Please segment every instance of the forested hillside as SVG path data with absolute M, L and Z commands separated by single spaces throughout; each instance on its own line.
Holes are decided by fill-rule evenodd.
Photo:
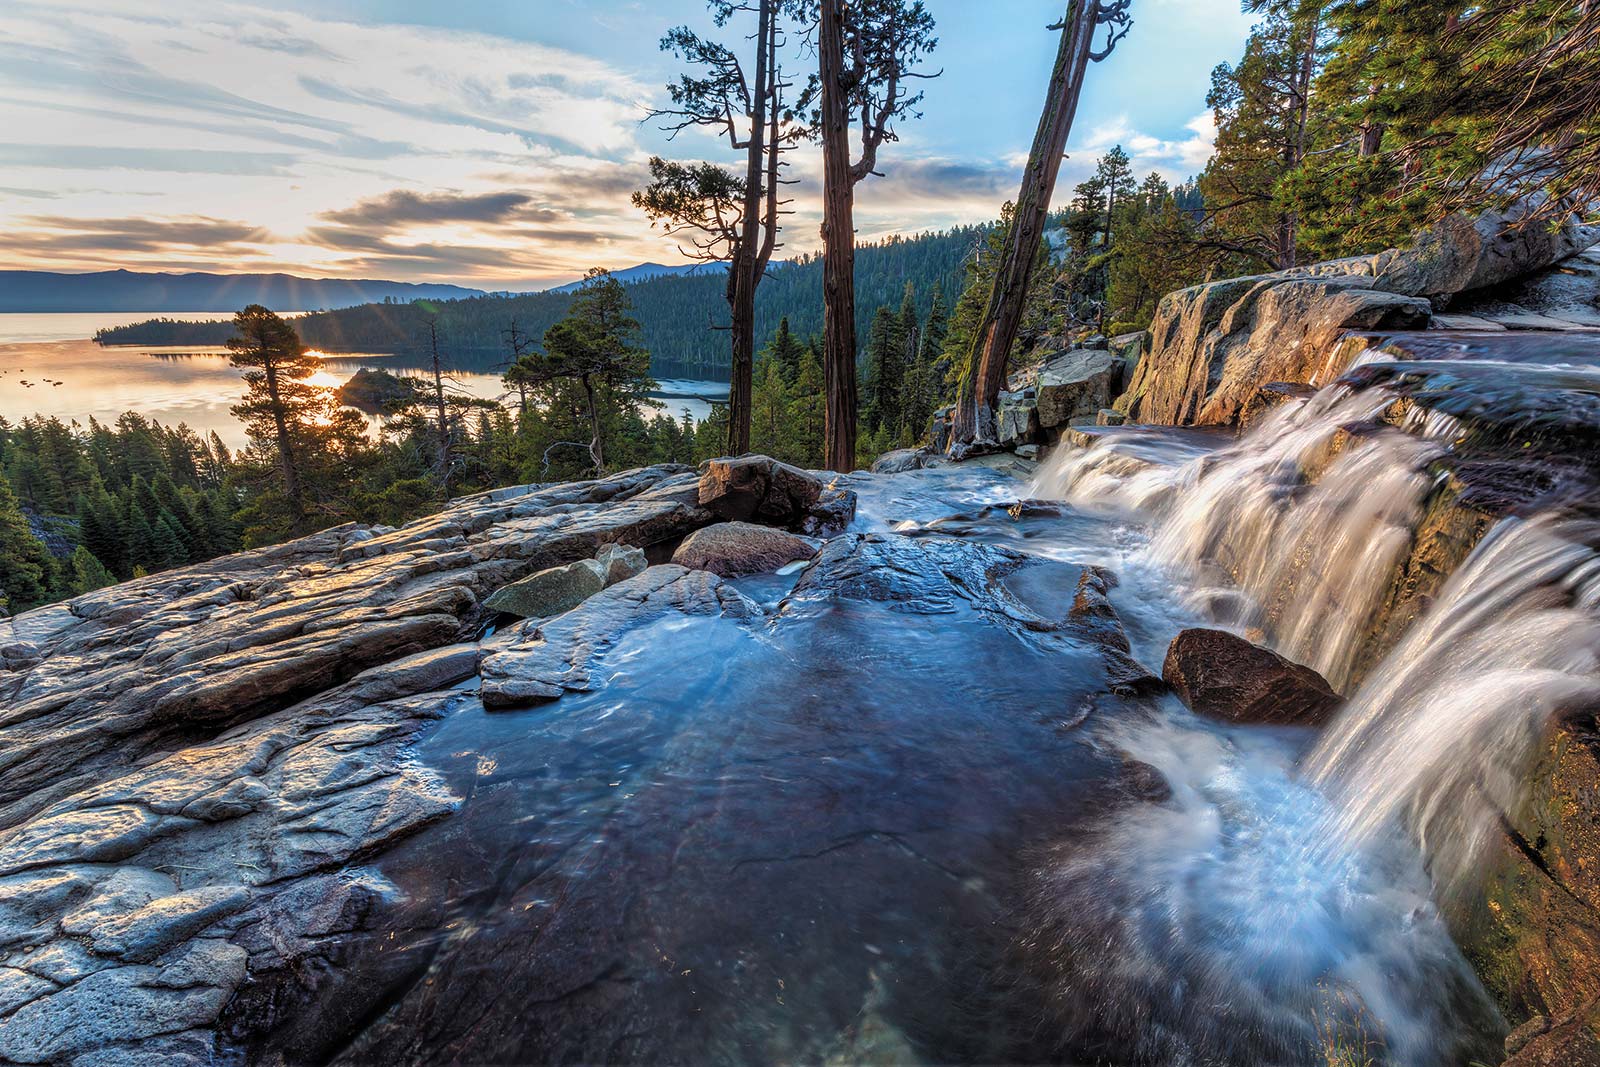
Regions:
M 425 322 L 436 318 L 442 343 L 459 369 L 490 370 L 506 359 L 508 332 L 514 323 L 520 335 L 537 341 L 549 327 L 568 313 L 574 294 L 553 291 L 515 296 L 488 296 L 454 301 L 374 304 L 308 315 L 296 320 L 296 328 L 305 344 L 324 351 L 385 351 L 421 349 L 426 337 Z M 728 372 L 727 309 L 721 272 L 686 276 L 663 276 L 631 284 L 627 288 L 642 328 L 642 343 L 652 354 L 652 372 L 658 377 L 725 379 Z M 961 292 L 963 263 L 983 239 L 988 226 L 967 226 L 943 232 L 892 238 L 862 246 L 858 251 L 856 280 L 858 331 L 864 343 L 872 315 L 881 304 L 899 307 L 907 281 L 912 284 L 919 316 L 928 314 L 935 285 L 947 293 Z M 786 315 L 796 335 L 819 333 L 822 325 L 821 259 L 808 255 L 773 268 L 758 292 L 756 336 L 769 337 Z M 231 323 L 198 323 L 158 319 L 99 332 L 96 339 L 106 344 L 221 345 L 232 333 Z

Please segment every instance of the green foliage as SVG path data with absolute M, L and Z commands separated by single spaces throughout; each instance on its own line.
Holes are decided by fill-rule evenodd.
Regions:
M 1298 217 L 1284 197 L 1281 183 L 1301 165 L 1320 117 L 1308 107 L 1309 75 L 1316 70 L 1323 54 L 1322 11 L 1326 0 L 1298 0 L 1264 4 L 1265 16 L 1249 36 L 1243 57 L 1237 64 L 1224 64 L 1215 69 L 1208 99 L 1217 127 L 1215 154 L 1200 177 L 1200 188 L 1208 209 L 1206 220 L 1213 251 L 1227 273 L 1293 267 L 1299 260 Z
M 626 289 L 606 271 L 590 271 L 568 316 L 550 327 L 543 337 L 544 352 L 526 352 L 507 373 L 508 383 L 520 387 L 532 402 L 522 411 L 526 423 L 532 418 L 534 405 L 539 408 L 548 427 L 570 427 L 569 444 L 586 435 L 595 472 L 607 470 L 606 439 L 621 430 L 639 436 L 638 410 L 656 384 L 649 376 L 650 354 L 636 342 L 640 331 Z
M 1185 186 L 1174 191 L 1159 174 L 1153 173 L 1119 207 L 1113 243 L 1106 270 L 1106 333 L 1113 335 L 1147 327 L 1162 296 L 1202 280 L 1213 262 L 1209 254 L 1197 246 L 1195 224 L 1191 212 L 1184 207 Z
M 424 304 L 377 304 L 310 314 L 293 320 L 302 342 L 321 351 L 424 353 L 427 319 L 435 317 L 441 337 L 448 338 L 456 370 L 498 373 L 508 356 L 509 330 L 515 323 L 524 347 L 569 313 L 577 293 L 549 291 L 515 296 L 489 296 Z M 709 266 L 689 275 L 668 275 L 625 285 L 641 327 L 639 344 L 653 354 L 653 376 L 727 380 L 730 351 L 725 331 L 712 328 L 727 322 L 726 273 L 718 266 Z M 959 292 L 965 260 L 990 227 L 971 226 L 907 237 L 895 237 L 858 246 L 856 264 L 858 331 L 864 338 L 872 312 L 879 304 L 896 305 L 908 280 L 916 287 L 919 315 L 926 316 L 935 284 L 948 293 Z M 769 337 L 786 316 L 795 335 L 806 338 L 822 331 L 821 257 L 809 255 L 771 266 L 757 293 L 755 336 Z M 102 342 L 118 344 L 219 345 L 233 333 L 230 323 L 183 323 L 159 319 L 97 333 Z
M 15 612 L 30 608 L 46 600 L 53 576 L 54 567 L 44 544 L 34 535 L 14 493 L 6 482 L 0 482 L 0 610 Z
M 877 308 L 868 338 L 865 363 L 865 388 L 861 391 L 864 407 L 862 427 L 866 433 L 874 433 L 886 425 L 897 429 L 899 424 L 902 386 L 907 359 L 906 347 L 910 338 L 900 317 L 886 306 Z
M 1578 204 L 1592 212 L 1600 192 L 1600 6 L 1568 0 L 1498 0 L 1469 7 L 1440 0 L 1338 0 L 1326 6 L 1334 40 L 1313 96 L 1323 124 L 1317 148 L 1285 193 L 1310 221 L 1317 252 L 1368 250 L 1402 242 L 1415 228 L 1453 210 L 1477 211 L 1534 192 L 1551 194 L 1551 220 Z
M 947 328 L 943 328 L 942 354 L 932 361 L 930 378 L 941 383 L 940 394 L 945 397 L 954 396 L 960 381 L 969 379 L 976 369 L 970 362 L 978 353 L 977 334 L 982 324 L 1012 216 L 1012 204 L 1003 207 L 1001 221 L 973 251 L 965 266 L 964 283 Z M 1043 333 L 1054 328 L 1055 309 L 1051 307 L 1052 273 L 1048 268 L 1049 251 L 1042 242 L 1036 254 L 1040 257 L 1026 300 L 1022 325 L 1009 357 L 1013 359 L 1029 349 Z
M 1246 8 L 1263 13 L 1239 62 L 1216 69 L 1210 98 L 1218 128 L 1215 153 L 1200 180 L 1207 211 L 1190 244 L 1211 256 L 1213 272 L 1232 274 L 1402 246 L 1418 229 L 1455 210 L 1472 214 L 1530 195 L 1543 198 L 1542 219 L 1553 222 L 1575 209 L 1594 214 L 1600 185 L 1600 6 L 1557 0 L 1499 0 L 1470 6 L 1448 0 L 1254 0 Z
M 81 545 L 75 549 L 70 559 L 70 570 L 71 574 L 69 591 L 72 596 L 81 595 L 114 584 L 117 579 L 89 549 Z

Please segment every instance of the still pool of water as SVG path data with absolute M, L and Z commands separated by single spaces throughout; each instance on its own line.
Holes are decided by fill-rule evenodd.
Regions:
M 101 347 L 89 339 L 97 329 L 157 317 L 147 313 L 57 314 L 0 314 L 0 416 L 11 422 L 36 414 L 85 423 L 89 417 L 111 423 L 123 412 L 134 411 L 168 425 L 184 423 L 201 434 L 216 432 L 229 447 L 245 445 L 244 430 L 229 411 L 243 393 L 239 375 L 220 350 L 139 346 Z M 659 412 L 679 418 L 686 410 L 697 422 L 711 414 L 711 400 L 726 396 L 725 382 L 661 381 Z M 417 359 L 379 353 L 329 355 L 314 383 L 334 388 L 363 367 L 385 368 L 402 374 L 422 370 Z M 497 373 L 454 372 L 458 390 L 481 398 L 500 399 L 506 392 Z M 230 314 L 181 312 L 167 317 L 213 321 L 228 319 Z

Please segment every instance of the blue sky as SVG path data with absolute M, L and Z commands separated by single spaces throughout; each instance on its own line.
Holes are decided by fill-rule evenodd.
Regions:
M 8 0 L 0 21 L 0 266 L 39 269 L 285 270 L 318 275 L 447 280 L 487 288 L 535 287 L 570 279 L 587 267 L 680 259 L 627 202 L 652 152 L 727 161 L 717 141 L 691 134 L 672 144 L 642 118 L 676 68 L 656 42 L 675 23 L 706 27 L 704 4 L 690 0 L 526 0 L 520 3 L 420 0 L 281 0 L 270 7 L 227 2 L 116 0 Z M 1044 27 L 1061 16 L 1062 0 L 929 0 L 940 38 L 921 121 L 905 124 L 858 195 L 858 229 L 867 238 L 990 219 L 1014 191 L 1057 43 Z M 1063 174 L 1063 196 L 1106 147 L 1123 143 L 1140 169 L 1178 178 L 1199 170 L 1209 152 L 1210 128 L 1204 98 L 1212 66 L 1237 57 L 1250 23 L 1233 0 L 1133 0 L 1135 26 L 1110 60 L 1092 68 Z M 796 214 L 789 221 L 787 253 L 816 248 L 815 150 L 795 156 Z

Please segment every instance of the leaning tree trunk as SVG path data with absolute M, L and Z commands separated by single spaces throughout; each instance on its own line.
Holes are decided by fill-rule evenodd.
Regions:
M 857 400 L 854 271 L 853 182 L 851 171 L 847 93 L 843 82 L 844 68 L 841 0 L 822 0 L 819 39 L 820 109 L 824 167 L 822 236 L 823 240 L 825 435 L 824 467 L 845 473 L 855 468 Z
M 604 476 L 605 463 L 602 426 L 597 404 L 596 391 L 589 375 L 585 374 L 580 379 L 586 394 L 592 433 L 590 448 L 591 456 L 596 466 L 596 476 Z
M 754 283 L 741 255 L 730 266 L 728 289 L 730 310 L 731 364 L 728 407 L 729 417 L 727 447 L 729 455 L 742 455 L 750 450 L 752 412 L 754 333 Z
M 1026 299 L 1057 178 L 1081 91 L 1101 8 L 1094 0 L 1072 0 L 1062 25 L 1062 34 L 1045 104 L 1015 206 L 1012 223 L 995 276 L 983 322 L 978 333 L 960 394 L 951 441 L 952 447 L 997 439 L 995 407 L 1005 378 L 1007 359 L 1022 321 Z
M 729 405 L 728 454 L 739 455 L 750 451 L 754 346 L 754 307 L 756 290 L 765 268 L 762 247 L 766 222 L 762 210 L 768 151 L 768 109 L 773 105 L 774 59 L 770 45 L 775 29 L 774 0 L 762 0 L 759 6 L 756 65 L 751 94 L 751 128 L 746 146 L 746 174 L 742 214 L 736 252 L 730 265 L 727 291 L 730 308 L 731 355 Z
M 280 394 L 276 366 L 269 358 L 265 364 L 264 379 L 268 392 L 285 495 L 290 513 L 291 523 L 297 533 L 306 515 L 299 478 L 298 466 L 291 441 L 291 437 L 285 413 L 286 405 Z

